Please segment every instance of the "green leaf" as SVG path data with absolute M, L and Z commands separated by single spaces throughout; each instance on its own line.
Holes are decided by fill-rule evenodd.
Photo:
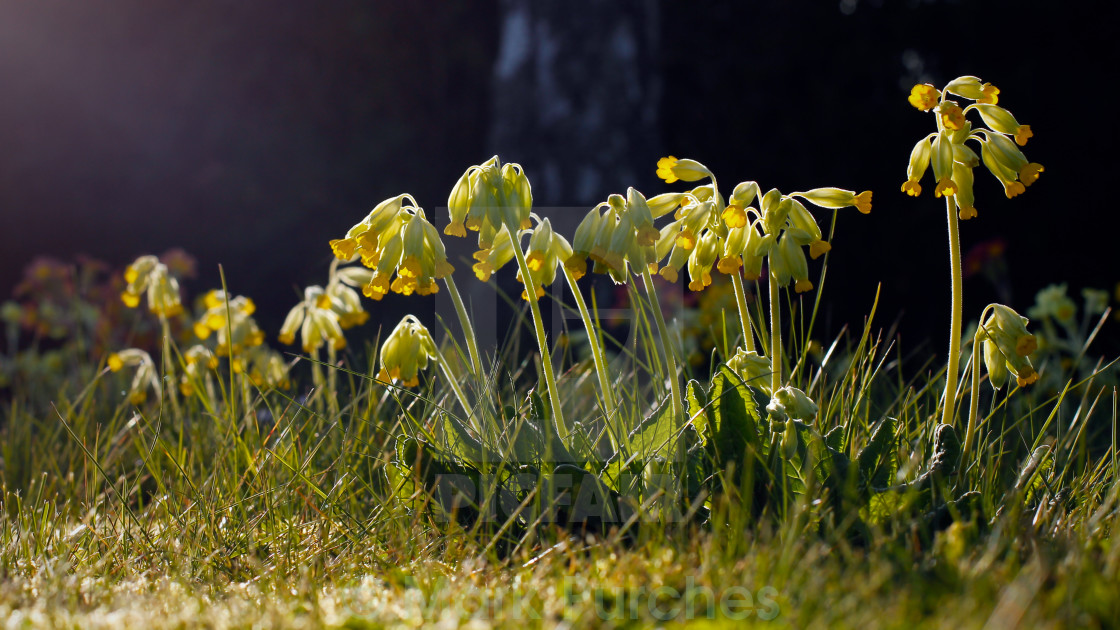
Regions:
M 884 487 L 890 484 L 896 468 L 895 449 L 895 419 L 885 416 L 873 432 L 868 445 L 861 450 L 857 456 L 858 468 L 860 475 L 861 485 L 867 488 Z
M 749 446 L 759 453 L 763 451 L 758 429 L 760 417 L 749 387 L 733 372 L 725 366 L 721 366 L 719 370 L 713 377 L 708 393 L 711 427 L 710 449 L 720 469 L 724 469 L 729 462 L 736 462 L 738 469 L 742 468 Z
M 694 379 L 687 383 L 685 396 L 689 417 L 692 421 L 692 425 L 700 436 L 706 436 L 709 430 L 711 410 L 708 405 L 708 397 L 702 385 Z
M 630 448 L 643 459 L 647 459 L 657 456 L 667 456 L 676 437 L 676 428 L 670 401 L 667 397 L 653 410 L 644 419 L 628 436 Z

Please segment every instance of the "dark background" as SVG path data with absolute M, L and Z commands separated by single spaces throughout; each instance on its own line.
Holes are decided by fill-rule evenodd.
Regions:
M 217 285 L 220 262 L 234 292 L 248 294 L 260 304 L 259 319 L 272 338 L 303 285 L 325 282 L 328 244 L 385 197 L 409 191 L 431 212 L 442 205 L 461 171 L 501 150 L 503 159 L 531 166 L 554 152 L 576 161 L 595 156 L 595 142 L 571 145 L 562 134 L 510 148 L 502 130 L 513 98 L 493 77 L 502 38 L 503 13 L 516 3 L 207 1 L 0 2 L 0 296 L 9 295 L 25 263 L 41 253 L 67 259 L 80 252 L 123 266 L 138 255 L 181 246 L 200 260 L 200 277 L 186 286 L 195 293 Z M 535 187 L 537 206 L 587 206 L 632 184 L 650 195 L 670 189 L 653 176 L 658 156 L 697 158 L 713 169 L 725 191 L 745 178 L 786 191 L 832 185 L 875 192 L 872 215 L 840 212 L 825 299 L 825 332 L 861 322 L 881 281 L 880 324 L 899 318 L 910 348 L 927 339 L 939 350 L 949 314 L 944 202 L 932 198 L 932 182 L 917 200 L 899 192 L 913 142 L 933 129 L 933 119 L 905 102 L 914 82 L 942 84 L 961 74 L 974 74 L 1001 87 L 1000 102 L 1036 132 L 1024 151 L 1047 168 L 1038 183 L 1012 201 L 983 167 L 976 170 L 978 219 L 962 224 L 963 249 L 1000 237 L 1006 242 L 1006 272 L 995 284 L 978 275 L 965 282 L 966 319 L 1004 292 L 1011 306 L 1025 312 L 1039 287 L 1067 281 L 1076 300 L 1083 286 L 1112 289 L 1120 279 L 1110 189 L 1117 176 L 1116 128 L 1117 16 L 1110 3 L 822 0 L 769 2 L 629 2 L 646 28 L 639 59 L 655 118 L 599 173 L 592 194 L 554 185 Z M 611 11 L 605 3 L 566 2 L 569 30 L 584 11 Z M 610 92 L 589 89 L 572 97 L 610 100 Z M 528 98 L 520 116 L 535 116 L 535 102 Z

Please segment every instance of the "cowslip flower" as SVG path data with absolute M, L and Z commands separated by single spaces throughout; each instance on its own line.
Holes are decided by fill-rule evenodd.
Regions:
M 997 105 L 999 89 L 972 76 L 965 76 L 952 80 L 941 93 L 928 86 L 915 86 L 910 102 L 915 105 L 914 92 L 923 94 L 921 110 L 935 109 L 938 132 L 920 140 L 912 151 L 907 170 L 907 178 L 900 189 L 909 195 L 918 196 L 922 192 L 920 181 L 928 166 L 932 165 L 936 184 L 934 191 L 936 197 L 956 197 L 960 218 L 965 219 L 977 216 L 972 195 L 972 169 L 982 162 L 1004 187 L 1005 196 L 1012 198 L 1024 192 L 1026 187 L 1037 181 L 1044 169 L 1042 165 L 1028 161 L 1019 149 L 1034 134 L 1029 126 L 1020 124 L 1009 111 Z M 988 129 L 975 129 L 965 116 L 975 110 Z M 955 101 L 945 100 L 944 94 L 952 94 L 976 101 L 962 109 Z M 978 142 L 980 151 L 979 155 L 965 144 L 970 141 Z
M 167 266 L 156 257 L 151 255 L 146 255 L 138 258 L 125 269 L 126 286 L 121 295 L 122 302 L 131 309 L 138 306 L 142 295 L 146 294 L 150 311 L 163 317 L 172 317 L 182 313 L 180 290 L 178 282 L 171 274 Z
M 127 394 L 130 402 L 135 405 L 142 405 L 147 399 L 147 392 L 150 388 L 155 394 L 157 401 L 161 399 L 162 393 L 160 380 L 154 364 L 149 354 L 143 350 L 135 348 L 131 348 L 109 355 L 107 362 L 108 366 L 112 372 L 118 372 L 127 367 L 136 369 Z
M 818 406 L 801 390 L 788 385 L 774 392 L 769 403 L 766 408 L 770 415 L 780 421 L 791 419 L 807 421 L 812 419 L 818 412 Z
M 235 356 L 247 349 L 264 343 L 265 335 L 251 316 L 255 311 L 255 304 L 249 297 L 237 296 L 227 300 L 225 293 L 218 288 L 207 293 L 203 298 L 205 310 L 192 327 L 196 336 L 201 340 L 208 339 L 212 333 L 216 333 L 216 345 L 215 352 L 220 356 Z
M 286 362 L 281 354 L 264 346 L 259 346 L 248 353 L 247 360 L 248 365 L 247 372 L 250 379 L 254 386 L 261 389 L 276 389 L 287 390 L 292 386 L 289 377 L 290 365 Z
M 352 227 L 344 238 L 331 241 L 332 250 L 339 261 L 348 262 L 360 257 L 362 264 L 373 270 L 362 288 L 362 293 L 371 299 L 379 300 L 389 293 L 429 295 L 438 291 L 436 280 L 444 278 L 453 272 L 453 266 L 448 262 L 445 248 L 435 227 L 427 220 L 423 211 L 410 195 L 404 194 L 383 201 L 360 223 Z M 344 301 L 349 299 L 343 289 L 333 289 Z M 363 317 L 359 310 L 353 313 L 359 318 Z
M 1067 285 L 1063 283 L 1050 285 L 1037 292 L 1034 305 L 1027 311 L 1030 316 L 1036 318 L 1051 318 L 1062 324 L 1071 324 L 1076 316 L 1076 304 L 1067 296 Z
M 530 214 L 532 206 L 532 195 L 530 183 L 521 166 L 513 163 L 503 165 L 497 155 L 481 164 L 469 167 L 453 188 L 448 201 L 450 222 L 444 229 L 445 234 L 464 237 L 468 230 L 479 233 L 479 250 L 491 249 L 503 224 L 511 233 L 531 227 Z
M 920 84 L 913 87 L 907 100 L 915 107 L 922 111 L 928 111 L 936 106 L 941 95 L 939 91 L 931 85 L 927 84 Z
M 978 329 L 976 337 L 982 344 L 983 357 L 992 386 L 1000 390 L 1014 374 L 1018 385 L 1022 387 L 1037 381 L 1039 377 L 1028 357 L 1037 347 L 1037 338 L 1026 330 L 1026 325 L 1030 321 L 1008 307 L 998 304 L 993 304 L 986 310 L 990 313 Z
M 346 342 L 340 322 L 331 297 L 322 287 L 314 285 L 306 288 L 304 292 L 304 299 L 289 312 L 284 321 L 278 338 L 280 342 L 289 345 L 294 344 L 296 332 L 299 331 L 304 352 L 310 354 L 318 351 L 328 341 L 333 349 L 338 350 L 346 347 Z
M 531 235 L 525 257 L 530 276 L 527 282 L 518 271 L 517 280 L 526 286 L 521 297 L 529 301 L 528 290 L 534 290 L 538 298 L 543 297 L 544 293 L 543 285 L 554 283 L 557 267 L 572 256 L 572 248 L 565 238 L 552 229 L 548 218 L 539 221 Z
M 667 183 L 672 183 L 678 181 L 692 182 L 711 177 L 711 173 L 707 167 L 700 163 L 689 159 L 678 159 L 673 156 L 667 156 L 658 160 L 656 175 Z
M 771 360 L 753 351 L 747 351 L 743 348 L 738 348 L 734 356 L 727 360 L 727 365 L 746 383 L 759 388 L 766 393 L 770 394 L 769 378 L 772 372 Z
M 384 381 L 400 381 L 402 386 L 413 387 L 419 385 L 418 372 L 426 368 L 430 359 L 436 359 L 436 350 L 434 342 L 428 330 L 417 318 L 411 315 L 406 315 L 385 340 L 380 351 L 381 366 L 377 379 Z
M 218 368 L 218 359 L 210 349 L 200 344 L 194 344 L 183 353 L 185 364 L 184 372 L 181 374 L 179 386 L 181 393 L 185 396 L 191 396 L 195 390 L 195 384 L 210 378 L 210 373 Z

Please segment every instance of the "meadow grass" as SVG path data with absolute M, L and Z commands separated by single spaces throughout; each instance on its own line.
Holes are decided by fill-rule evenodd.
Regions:
M 639 522 L 591 537 L 545 522 L 506 550 L 494 544 L 501 532 L 444 518 L 422 486 L 401 493 L 401 474 L 391 469 L 404 422 L 422 424 L 436 407 L 454 408 L 450 392 L 433 380 L 417 394 L 382 386 L 360 372 L 339 372 L 336 413 L 287 393 L 254 391 L 247 399 L 224 392 L 213 410 L 193 398 L 182 401 L 184 417 L 172 417 L 167 405 L 135 407 L 115 396 L 113 373 L 106 371 L 76 396 L 27 391 L 5 403 L 0 530 L 0 617 L 10 627 L 183 627 L 374 627 L 441 623 L 485 626 L 644 625 L 661 622 L 731 625 L 740 621 L 787 627 L 849 627 L 1110 626 L 1119 616 L 1120 552 L 1114 527 L 1119 498 L 1114 443 L 1116 394 L 1071 381 L 1057 399 L 1016 406 L 994 398 L 980 428 L 983 446 L 951 484 L 953 497 L 974 490 L 981 496 L 972 514 L 931 515 L 899 505 L 870 523 L 867 537 L 821 526 L 820 496 L 807 491 L 785 509 L 755 513 L 734 484 L 708 499 L 708 522 Z M 890 447 L 902 480 L 915 475 L 929 455 L 940 374 L 907 371 L 900 350 L 869 323 L 859 335 L 842 333 L 816 361 L 807 357 L 793 376 L 821 403 L 820 431 L 844 426 L 844 450 L 854 453 L 867 442 L 881 416 L 897 418 L 898 438 Z M 573 410 L 589 374 L 563 377 Z M 1044 442 L 1051 450 L 1031 468 L 1031 453 Z M 517 382 L 516 370 L 493 378 Z

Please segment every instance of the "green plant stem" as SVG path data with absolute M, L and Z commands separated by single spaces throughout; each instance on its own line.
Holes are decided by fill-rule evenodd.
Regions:
M 960 349 L 961 324 L 963 304 L 962 289 L 962 273 L 958 223 L 954 197 L 946 195 L 946 200 L 951 269 L 951 311 L 949 355 L 946 371 L 946 385 L 944 395 L 944 406 L 941 423 L 952 425 L 955 417 L 956 397 Z
M 980 379 L 980 342 L 979 333 L 981 329 L 978 329 L 973 339 L 973 347 L 970 368 L 972 372 L 969 417 L 965 432 L 960 461 L 960 466 L 963 470 L 967 465 L 967 458 L 970 452 L 972 442 L 975 431 L 978 414 Z M 983 314 L 980 321 L 983 322 Z
M 520 270 L 534 323 L 545 381 L 556 424 L 562 437 L 566 436 L 569 432 L 562 413 L 561 402 L 551 359 L 551 354 L 539 307 L 537 296 L 532 285 L 532 278 L 526 260 L 514 231 L 507 229 L 507 233 L 513 247 L 514 254 Z
M 566 280 L 572 292 L 587 335 L 598 380 L 603 399 L 605 417 L 609 427 L 608 431 L 612 446 L 616 451 L 619 445 L 618 438 L 620 434 L 616 422 L 611 418 L 617 418 L 618 411 L 603 351 L 599 342 L 599 338 L 588 309 L 575 279 L 571 275 L 569 270 L 561 265 Z
M 339 410 L 337 396 L 337 352 L 332 342 L 327 344 L 328 365 L 327 380 L 327 389 L 326 393 L 329 411 L 332 415 L 337 415 Z
M 161 325 L 164 375 L 165 379 L 161 386 L 166 392 L 167 397 L 170 401 L 173 413 L 176 419 L 183 420 L 178 398 L 178 388 L 175 379 L 174 363 L 171 354 L 171 335 L 169 321 L 165 315 L 159 314 L 159 320 Z
M 782 351 L 779 282 L 772 268 L 768 272 L 769 299 L 770 315 L 770 355 L 772 369 L 771 378 L 771 397 L 782 387 Z
M 476 417 L 475 417 L 464 393 L 458 384 L 455 376 L 443 354 L 437 348 L 435 351 L 435 358 L 448 383 L 474 429 L 479 432 L 479 436 L 483 434 Z
M 476 336 L 462 298 L 453 277 L 449 274 L 443 279 L 450 295 L 462 328 L 470 357 L 473 373 L 476 379 L 482 379 L 484 375 Z
M 739 270 L 735 270 L 737 271 L 731 275 L 731 279 L 735 293 L 736 301 L 742 329 L 745 347 L 748 352 L 754 352 L 756 351 L 744 285 Z
M 653 281 L 647 266 L 642 268 L 642 275 L 646 294 L 655 317 L 663 352 L 667 366 L 670 385 L 671 407 L 674 420 L 674 427 L 678 434 L 684 422 L 684 408 L 679 385 L 677 363 L 674 350 L 670 341 L 669 332 L 660 307 L 660 303 L 656 300 L 653 285 Z M 677 446 L 679 459 L 683 464 L 683 442 L 677 434 Z

